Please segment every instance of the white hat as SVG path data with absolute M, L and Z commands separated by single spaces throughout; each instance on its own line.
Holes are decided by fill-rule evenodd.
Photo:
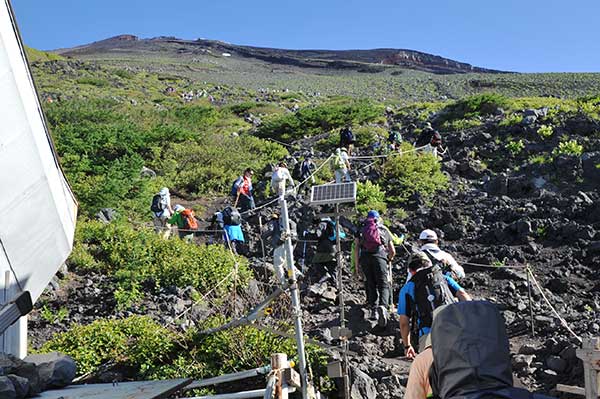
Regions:
M 180 212 L 186 209 L 182 206 L 183 205 L 178 204 L 176 205 L 175 205 L 173 209 L 174 209 L 175 212 Z
M 425 229 L 427 230 L 424 230 L 420 233 L 419 240 L 438 240 L 438 237 L 435 231 L 429 229 Z
M 163 195 L 168 195 L 169 193 L 169 189 L 166 187 L 164 187 L 160 189 L 159 194 L 165 196 Z

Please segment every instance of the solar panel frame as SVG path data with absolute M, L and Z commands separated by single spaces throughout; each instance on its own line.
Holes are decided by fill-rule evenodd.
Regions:
M 319 204 L 334 204 L 356 202 L 357 187 L 355 182 L 350 182 L 348 183 L 340 183 L 312 186 L 310 199 L 312 204 L 318 205 Z

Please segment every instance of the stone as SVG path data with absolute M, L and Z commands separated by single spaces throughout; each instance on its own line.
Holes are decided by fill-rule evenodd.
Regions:
M 17 397 L 16 391 L 14 386 L 10 378 L 6 376 L 0 376 L 0 398 L 7 399 L 16 399 Z
M 144 166 L 143 166 L 140 172 L 140 177 L 145 178 L 155 178 L 156 176 L 156 172 L 151 169 Z
M 515 369 L 524 370 L 528 369 L 531 365 L 533 361 L 535 356 L 534 355 L 530 355 L 518 354 L 512 359 L 512 364 Z
M 522 123 L 525 126 L 530 126 L 536 123 L 537 119 L 538 118 L 534 115 L 528 115 L 523 118 Z
M 35 364 L 31 363 L 27 361 L 22 362 L 16 366 L 12 373 L 16 375 L 24 378 L 28 380 L 29 384 L 29 389 L 28 396 L 32 396 L 37 394 L 44 390 L 42 381 L 40 377 L 40 373 Z
M 16 394 L 16 398 L 25 398 L 29 391 L 29 381 L 25 378 L 13 374 L 9 374 L 8 377 L 12 383 Z
M 39 374 L 44 389 L 49 388 L 61 388 L 70 384 L 75 377 L 77 368 L 75 361 L 70 356 L 58 353 L 57 351 L 45 354 L 39 354 L 27 356 L 24 360 L 38 366 Z
M 114 209 L 110 208 L 103 208 L 96 214 L 96 218 L 101 221 L 105 223 L 109 223 L 117 217 L 117 213 Z
M 352 368 L 352 384 L 350 394 L 351 399 L 358 399 L 377 398 L 377 390 L 372 378 L 368 375 L 357 368 Z

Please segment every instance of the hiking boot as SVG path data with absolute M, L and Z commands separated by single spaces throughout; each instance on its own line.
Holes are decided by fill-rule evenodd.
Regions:
M 385 306 L 379 306 L 377 307 L 378 325 L 381 327 L 386 327 L 388 322 L 388 312 Z

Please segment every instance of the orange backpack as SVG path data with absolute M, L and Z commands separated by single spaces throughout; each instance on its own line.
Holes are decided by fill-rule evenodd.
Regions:
M 181 214 L 183 222 L 183 228 L 187 230 L 197 230 L 198 228 L 198 224 L 196 218 L 195 218 L 193 210 L 189 209 L 184 209 L 186 210 L 181 211 Z

